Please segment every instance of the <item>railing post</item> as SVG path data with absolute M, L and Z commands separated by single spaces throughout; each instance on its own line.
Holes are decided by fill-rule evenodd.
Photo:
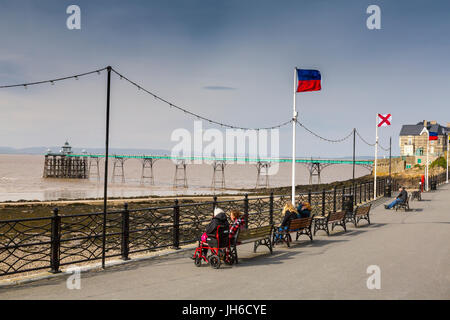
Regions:
M 274 197 L 273 192 L 270 193 L 269 208 L 269 223 L 270 225 L 273 224 L 273 220 L 274 206 Z
M 367 183 L 365 182 L 363 183 L 364 187 L 364 202 L 368 201 L 367 200 Z
M 322 216 L 325 216 L 326 210 L 325 211 L 326 201 L 326 192 L 324 188 L 322 191 Z
M 359 186 L 359 204 L 363 203 L 362 202 L 362 184 L 360 181 Z
M 337 186 L 334 186 L 333 193 L 333 212 L 336 212 L 336 208 L 337 202 L 336 200 Z
M 245 227 L 248 228 L 249 220 L 249 205 L 248 194 L 245 194 L 244 203 L 244 209 L 245 223 Z
M 213 213 L 213 218 L 214 216 L 214 210 L 216 209 L 217 205 L 217 197 L 216 194 L 213 198 L 213 211 L 212 209 Z
M 173 249 L 178 250 L 179 248 L 179 238 L 180 232 L 179 228 L 180 214 L 179 202 L 178 199 L 175 199 L 174 203 L 173 212 Z
M 312 198 L 311 191 L 310 189 L 308 192 L 308 202 L 312 207 L 312 200 L 311 202 Z
M 53 208 L 53 215 L 51 219 L 51 255 L 50 259 L 51 269 L 50 273 L 57 273 L 62 272 L 59 270 L 60 262 L 60 254 L 61 222 L 61 218 L 58 214 L 58 208 Z
M 129 260 L 129 218 L 128 203 L 124 203 L 124 209 L 122 212 L 122 231 L 121 252 L 121 256 L 122 260 Z
M 343 187 L 342 192 L 341 206 L 341 210 L 344 210 L 344 202 L 346 189 L 344 185 Z

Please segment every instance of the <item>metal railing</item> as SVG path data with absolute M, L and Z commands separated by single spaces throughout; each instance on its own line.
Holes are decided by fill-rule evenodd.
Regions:
M 290 199 L 290 195 L 274 195 L 254 197 L 246 195 L 238 200 L 223 200 L 213 197 L 211 201 L 195 203 L 181 203 L 176 199 L 172 205 L 144 208 L 130 208 L 126 203 L 122 210 L 108 211 L 106 217 L 106 244 L 104 253 L 106 258 L 119 257 L 125 261 L 133 254 L 164 249 L 178 249 L 183 245 L 197 241 L 212 217 L 212 212 L 216 206 L 227 212 L 232 209 L 238 209 L 245 215 L 247 227 L 255 227 L 282 222 L 281 210 Z M 45 269 L 55 273 L 60 271 L 61 266 L 88 262 L 102 259 L 103 251 L 103 212 L 63 215 L 56 207 L 50 217 L 18 219 L 0 221 L 0 276 Z M 310 202 L 313 215 L 323 215 L 329 212 L 343 210 L 345 196 L 353 195 L 354 206 L 374 200 L 373 181 L 358 183 L 349 187 L 343 187 L 317 192 L 304 192 L 296 195 L 296 202 Z M 388 182 L 387 179 L 378 179 L 377 197 L 383 196 Z M 445 182 L 445 177 L 440 175 L 429 178 L 439 184 Z M 396 188 L 395 179 L 391 187 Z

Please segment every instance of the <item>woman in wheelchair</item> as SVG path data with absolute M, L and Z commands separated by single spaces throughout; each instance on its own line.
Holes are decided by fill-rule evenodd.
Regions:
M 206 228 L 205 233 L 203 234 L 195 251 L 193 257 L 196 266 L 201 266 L 202 260 L 210 263 L 211 267 L 215 268 L 219 268 L 222 260 L 227 264 L 233 264 L 233 258 L 230 253 L 229 228 L 229 224 L 226 215 L 222 209 L 216 208 L 214 212 L 214 216 L 213 218 Z M 210 256 L 207 255 L 210 250 Z

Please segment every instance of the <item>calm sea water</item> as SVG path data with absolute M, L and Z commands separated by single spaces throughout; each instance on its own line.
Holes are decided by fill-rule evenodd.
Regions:
M 156 195 L 163 196 L 211 194 L 225 192 L 230 193 L 237 192 L 229 189 L 246 188 L 254 188 L 256 184 L 257 170 L 255 164 L 228 164 L 225 169 L 226 190 L 215 191 L 211 189 L 213 170 L 212 166 L 207 164 L 192 164 L 187 166 L 188 188 L 173 188 L 173 183 L 175 171 L 175 164 L 170 160 L 158 160 L 154 165 L 155 185 L 141 184 L 142 163 L 137 159 L 130 159 L 125 162 L 125 183 L 117 182 L 108 184 L 108 196 L 113 197 L 130 197 Z M 42 178 L 44 161 L 44 155 L 0 155 L 0 201 L 35 200 L 47 200 L 91 198 L 101 198 L 103 194 L 103 179 L 98 180 L 95 176 L 88 180 L 72 179 L 49 179 Z M 352 174 L 352 165 L 334 165 L 323 169 L 321 176 L 322 182 L 326 183 L 350 179 Z M 290 186 L 291 180 L 291 167 L 289 163 L 280 164 L 277 174 L 269 176 L 270 187 Z M 301 184 L 309 184 L 309 172 L 303 164 L 297 164 L 296 171 L 296 183 Z M 361 176 L 369 173 L 367 169 L 357 166 L 356 175 Z M 109 173 L 109 180 L 111 180 L 113 164 L 110 160 Z M 102 159 L 99 172 L 103 173 L 104 164 Z

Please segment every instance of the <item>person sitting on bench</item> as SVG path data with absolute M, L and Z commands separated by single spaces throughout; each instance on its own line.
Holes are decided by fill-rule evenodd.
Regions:
M 236 209 L 232 209 L 230 212 L 230 216 L 232 223 L 232 224 L 230 228 L 229 235 L 230 240 L 234 238 L 238 230 L 241 229 L 241 230 L 245 228 L 245 224 L 244 217 L 241 217 L 241 213 L 240 211 Z
M 275 235 L 276 240 L 278 240 L 282 239 L 282 231 L 287 230 L 291 220 L 296 219 L 298 214 L 297 209 L 293 206 L 291 202 L 287 202 L 289 203 L 286 203 L 282 211 L 282 214 L 284 214 L 284 217 L 282 222 L 279 228 L 278 227 L 278 231 Z
M 389 205 L 385 205 L 385 209 L 391 209 L 398 204 L 403 203 L 405 203 L 407 200 L 408 194 L 404 187 L 400 187 L 399 189 L 400 193 L 399 194 L 394 201 L 392 201 Z
M 307 202 L 300 203 L 302 202 L 300 202 L 297 208 L 298 214 L 298 218 L 306 218 L 310 217 L 311 213 L 311 207 L 309 203 Z

